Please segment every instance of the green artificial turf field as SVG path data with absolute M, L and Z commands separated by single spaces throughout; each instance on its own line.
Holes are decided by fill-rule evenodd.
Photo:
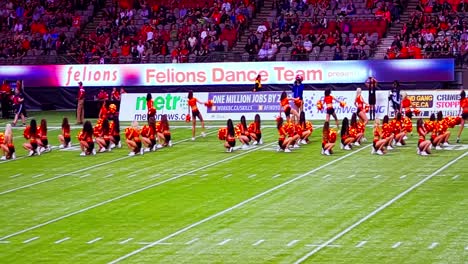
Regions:
M 335 147 L 335 155 L 320 156 L 321 135 L 320 122 L 314 122 L 315 128 L 309 145 L 304 145 L 290 153 L 276 153 L 277 133 L 271 121 L 263 130 L 264 145 L 226 153 L 217 137 L 218 122 L 208 122 L 207 137 L 190 141 L 191 133 L 186 123 L 172 123 L 173 147 L 129 158 L 126 147 L 93 156 L 79 157 L 80 150 L 54 150 L 41 156 L 27 157 L 23 148 L 22 127 L 14 130 L 18 160 L 0 162 L 0 263 L 298 263 L 468 263 L 468 175 L 466 167 L 468 159 L 468 131 L 462 135 L 462 144 L 455 144 L 455 134 L 459 127 L 452 129 L 452 147 L 438 151 L 427 157 L 416 155 L 417 136 L 410 136 L 406 146 L 399 147 L 384 156 L 371 155 L 370 141 L 348 152 Z M 31 116 L 39 120 L 45 116 L 49 121 L 49 141 L 54 146 L 58 145 L 57 137 L 62 116 L 67 115 L 73 120 L 73 112 L 31 112 Z M 75 128 L 72 133 L 73 144 L 79 129 Z M 367 128 L 367 138 L 371 139 L 371 128 Z

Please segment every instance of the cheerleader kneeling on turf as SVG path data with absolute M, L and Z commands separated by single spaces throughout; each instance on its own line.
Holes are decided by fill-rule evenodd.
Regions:
M 287 152 L 291 152 L 291 150 L 289 148 L 293 140 L 293 138 L 289 137 L 288 136 L 287 128 L 286 127 L 284 123 L 283 124 L 284 121 L 282 117 L 278 117 L 277 120 L 277 128 L 279 136 L 278 142 L 278 146 L 279 145 L 277 150 L 278 152 L 282 151 Z
M 28 156 L 38 155 L 42 154 L 41 153 L 38 148 L 38 140 L 40 140 L 38 126 L 37 128 L 37 123 L 35 119 L 30 120 L 30 125 L 26 127 L 23 133 L 24 138 L 30 141 L 28 142 L 23 144 L 24 148 L 29 151 Z
M 355 142 L 355 138 L 354 137 L 350 135 L 350 131 L 349 120 L 346 116 L 342 121 L 341 131 L 340 135 L 341 137 L 341 149 L 347 150 L 351 150 L 353 142 Z
M 385 115 L 383 119 L 382 130 L 382 138 L 386 140 L 386 141 L 385 145 L 387 150 L 392 150 L 393 148 L 392 144 L 393 144 L 394 139 L 393 128 L 389 121 L 389 119 L 388 115 Z
M 132 156 L 136 156 L 134 155 L 139 154 L 143 155 L 143 151 L 142 144 L 140 137 L 140 131 L 138 127 L 138 123 L 137 121 L 133 121 L 131 127 L 127 127 L 125 130 L 126 141 L 128 148 L 132 151 L 127 155 Z
M 142 128 L 140 133 L 142 142 L 145 147 L 143 152 L 155 151 L 157 146 L 156 136 L 157 138 L 156 125 L 155 118 L 151 116 L 148 120 L 148 125 L 144 125 Z
M 71 147 L 70 124 L 69 126 L 69 123 L 68 118 L 64 117 L 62 121 L 61 129 L 62 129 L 61 133 L 58 137 L 60 144 L 59 148 L 61 149 Z
M 261 128 L 261 122 L 260 115 L 258 114 L 256 114 L 254 118 L 254 122 L 251 122 L 248 127 L 249 136 L 251 137 L 253 141 L 252 145 L 263 144 Z
M 364 130 L 362 125 L 359 124 L 363 124 L 358 122 L 356 113 L 353 113 L 351 117 L 350 123 L 350 127 L 349 131 L 350 136 L 354 138 L 354 142 L 353 142 L 355 146 L 360 146 L 362 140 L 364 135 Z
M 428 132 L 425 127 L 423 121 L 420 117 L 417 121 L 417 130 L 419 137 L 418 141 L 417 154 L 419 155 L 426 156 L 431 153 L 431 148 L 432 144 L 430 140 L 426 140 L 426 135 Z
M 96 137 L 96 143 L 98 143 L 99 147 L 100 147 L 99 152 L 103 153 L 101 152 L 111 151 L 111 139 L 110 141 L 111 136 L 111 132 L 109 123 L 108 119 L 103 119 L 99 130 L 95 131 L 94 130 Z
M 165 114 L 161 116 L 161 119 L 158 131 L 158 136 L 160 140 L 160 143 L 162 147 L 171 147 L 172 145 L 170 128 L 167 116 L 166 114 Z
M 39 151 L 42 153 L 51 151 L 51 149 L 48 141 L 47 130 L 47 123 L 46 119 L 42 119 L 41 122 L 39 129 L 38 127 L 39 134 L 39 138 L 38 142 L 39 146 Z
M 310 135 L 312 134 L 313 130 L 313 126 L 311 122 L 306 120 L 304 111 L 302 111 L 299 116 L 299 126 L 301 127 L 302 131 L 301 135 L 300 136 L 301 144 L 308 144 Z
M 224 143 L 224 147 L 226 148 L 226 152 L 233 152 L 236 142 L 235 129 L 233 123 L 234 122 L 230 119 L 227 120 L 227 126 L 224 135 L 225 135 L 224 138 L 225 142 Z
M 333 152 L 333 147 L 335 146 L 336 138 L 336 131 L 330 129 L 330 125 L 328 121 L 327 120 L 324 124 L 323 128 L 322 139 L 322 150 L 321 154 L 324 155 L 331 155 Z
M 81 152 L 80 156 L 96 155 L 95 144 L 93 139 L 94 131 L 93 127 L 90 121 L 86 121 L 83 125 L 83 130 L 79 133 L 78 138 L 82 152 Z
M 251 140 L 250 134 L 247 127 L 246 120 L 245 116 L 241 116 L 240 121 L 241 122 L 237 124 L 235 128 L 236 132 L 236 135 L 239 140 L 243 145 L 242 144 L 242 149 L 247 149 L 249 148 L 249 144 Z
M 12 160 L 16 159 L 15 148 L 13 142 L 13 136 L 12 131 L 11 124 L 7 124 L 5 128 L 5 133 L 0 133 L 0 148 L 3 152 L 3 156 L 0 159 L 1 160 L 8 160 L 12 159 Z
M 120 123 L 118 117 L 115 117 L 111 123 L 110 124 L 111 137 L 110 138 L 111 142 L 111 146 L 109 147 L 113 148 L 117 147 L 120 148 L 122 147 L 121 143 L 120 128 Z
M 387 141 L 384 137 L 383 139 L 383 134 L 382 130 L 380 126 L 380 120 L 377 118 L 376 117 L 374 124 L 374 128 L 373 135 L 374 135 L 373 142 L 373 146 L 371 154 L 385 155 L 385 146 L 387 142 Z

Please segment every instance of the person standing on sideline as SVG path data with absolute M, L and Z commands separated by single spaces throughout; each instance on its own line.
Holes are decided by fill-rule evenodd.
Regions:
M 85 94 L 85 90 L 83 86 L 83 84 L 81 81 L 77 84 L 79 85 L 79 89 L 77 99 L 77 124 L 83 124 L 84 118 L 84 110 Z
M 300 105 L 298 105 L 294 104 L 295 109 L 299 114 L 302 112 L 303 108 L 303 94 L 304 86 L 302 82 L 303 81 L 303 77 L 301 75 L 297 75 L 294 83 L 292 89 L 293 94 L 293 98 L 299 98 L 300 100 Z
M 3 119 L 7 119 L 9 118 L 10 102 L 11 88 L 7 80 L 4 80 L 0 90 L 1 105 L 2 111 L 2 117 Z
M 391 101 L 395 116 L 399 111 L 400 113 L 401 103 L 400 88 L 400 84 L 398 80 L 395 80 L 393 83 L 393 87 L 389 96 L 389 101 Z
M 375 112 L 376 96 L 376 91 L 377 85 L 378 83 L 376 79 L 372 77 L 369 77 L 366 81 L 366 87 L 368 88 L 369 92 L 368 98 L 369 108 L 370 120 L 375 120 L 375 116 L 376 110 Z
M 21 116 L 21 119 L 24 126 L 26 125 L 26 117 L 25 119 L 26 111 L 24 105 L 24 96 L 22 92 L 20 87 L 17 87 L 17 89 L 15 89 L 15 94 L 13 98 L 13 103 L 14 107 L 15 115 L 13 123 L 13 126 L 16 126 L 16 124 L 20 116 Z

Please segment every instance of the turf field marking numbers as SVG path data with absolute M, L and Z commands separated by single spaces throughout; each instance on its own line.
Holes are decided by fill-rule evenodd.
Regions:
M 114 174 L 109 174 L 104 177 L 104 178 L 108 178 L 114 176 Z
M 10 176 L 10 178 L 14 178 L 18 177 L 22 175 L 22 173 L 20 173 Z
M 261 244 L 266 240 L 262 239 L 260 240 L 259 240 L 253 244 L 251 245 L 256 246 L 257 246 Z
M 249 176 L 248 177 L 248 178 L 252 178 L 257 176 L 257 174 L 253 174 Z
M 199 240 L 199 238 L 195 238 L 185 243 L 187 245 L 193 244 L 195 242 Z
M 31 177 L 33 178 L 37 178 L 42 176 L 46 174 L 43 173 L 42 174 L 38 174 L 34 176 Z
M 220 246 L 224 245 L 231 241 L 233 239 L 225 239 L 225 240 L 217 244 Z
M 133 251 L 108 263 L 111 264 L 117 263 L 141 252 L 147 249 L 152 247 L 158 243 L 174 237 L 187 231 L 202 224 L 227 213 L 233 210 L 243 206 L 268 194 L 312 174 L 320 170 L 338 162 L 361 151 L 362 151 L 371 146 L 372 145 L 368 145 L 363 147 L 331 161 L 327 163 L 313 169 L 292 179 L 291 179 L 263 192 L 258 194 L 235 205 L 201 220 L 197 222 L 191 224 L 173 233 L 150 244 Z M 267 147 L 273 144 L 277 144 L 274 142 L 263 147 Z M 12 236 L 6 236 L 0 239 L 6 239 Z M 239 155 L 245 154 L 250 151 L 246 151 Z M 258 150 L 259 148 L 254 149 Z
M 428 248 L 428 249 L 432 249 L 431 250 L 438 246 L 440 244 L 437 242 L 433 242 Z
M 355 174 L 351 174 L 353 175 L 350 175 L 346 178 L 352 178 L 356 176 Z
M 227 175 L 222 178 L 227 178 L 232 176 L 232 174 L 227 174 Z
M 372 178 L 377 179 L 381 177 L 381 175 L 377 175 Z
M 446 164 L 434 172 L 415 184 L 393 198 L 370 213 L 348 227 L 327 241 L 322 245 L 316 248 L 305 255 L 296 261 L 295 264 L 298 264 L 303 262 L 313 255 L 321 250 L 328 245 L 334 242 L 358 226 L 394 203 L 424 183 L 448 168 L 459 160 L 463 158 L 468 155 L 468 152 L 466 152 L 461 155 Z M 359 149 L 362 150 L 363 148 Z
M 368 242 L 366 241 L 362 241 L 360 242 L 354 247 L 358 248 L 362 247 Z
M 27 244 L 25 243 L 29 243 L 35 240 L 39 239 L 38 235 L 37 237 L 35 237 L 28 239 L 22 242 L 24 243 Z
M 399 247 L 402 243 L 403 242 L 399 242 L 395 243 L 392 247 L 394 249 Z
M 276 178 L 281 176 L 281 174 L 277 174 L 272 177 L 272 178 Z
M 291 247 L 298 243 L 300 241 L 298 240 L 293 240 L 287 244 L 287 247 Z
M 400 179 L 403 179 L 407 177 L 407 175 L 404 175 L 400 176 Z
M 59 244 L 66 241 L 70 239 L 70 237 L 65 237 L 65 238 L 58 240 L 53 243 L 58 244 Z
M 123 156 L 125 157 L 118 158 L 98 164 L 77 170 L 76 171 L 64 174 L 58 175 L 54 177 L 42 180 L 34 183 L 28 184 L 15 188 L 0 192 L 0 195 L 2 195 L 17 191 L 23 189 L 24 189 L 37 185 L 58 179 L 67 176 L 75 174 L 82 172 L 91 170 L 95 168 L 100 167 L 120 161 L 131 157 L 129 156 Z M 191 140 L 190 138 L 186 138 L 188 139 L 181 140 L 173 143 L 173 145 L 177 144 Z M 206 135 L 212 134 L 217 132 L 218 131 L 214 131 L 206 133 Z M 25 157 L 27 156 L 23 156 L 16 159 L 17 160 Z M 5 162 L 12 161 L 10 160 L 6 160 L 8 161 L 3 161 Z M 4 162 L 0 162 L 0 164 L 2 163 Z M 195 136 L 198 137 L 200 136 Z
M 70 217 L 113 202 L 144 191 L 177 179 L 197 172 L 223 163 L 234 159 L 238 157 L 244 156 L 249 153 L 260 149 L 262 148 L 255 148 L 226 158 L 200 167 L 179 175 L 166 179 L 162 181 L 151 184 L 136 190 L 132 191 L 98 203 L 81 209 L 47 221 L 25 229 L 7 235 L 0 238 L 2 240 L 19 235 L 24 233 L 59 221 Z M 273 143 L 267 144 L 263 147 L 267 147 L 275 143 L 274 141 Z M 337 161 L 341 159 L 346 156 L 337 159 Z M 269 192 L 265 192 L 262 196 L 268 193 Z M 127 157 L 120 158 L 120 160 Z
M 79 177 L 80 178 L 84 178 L 92 175 L 90 174 L 85 174 Z
M 452 177 L 452 180 L 455 180 L 459 178 L 460 176 L 461 175 L 456 175 Z
M 328 174 L 324 176 L 323 175 L 323 179 L 324 179 L 328 178 L 332 175 Z
M 125 244 L 131 241 L 132 239 L 133 241 L 133 238 L 129 238 L 125 240 L 124 240 L 118 243 L 121 244 Z
M 92 244 L 102 239 L 102 237 L 97 237 L 99 238 L 96 238 L 87 242 L 87 244 Z

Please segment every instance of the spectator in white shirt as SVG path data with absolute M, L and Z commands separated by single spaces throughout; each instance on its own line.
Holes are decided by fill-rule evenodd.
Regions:
M 260 50 L 259 49 L 258 55 L 258 59 L 261 60 L 266 60 L 268 55 L 268 50 L 265 44 L 264 44 Z

